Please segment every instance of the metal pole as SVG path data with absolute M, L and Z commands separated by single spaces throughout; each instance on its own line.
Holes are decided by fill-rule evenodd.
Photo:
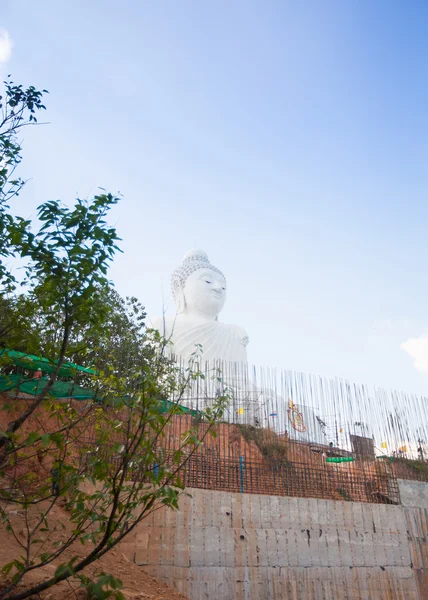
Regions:
M 243 493 L 244 493 L 244 461 L 243 456 L 241 456 L 239 457 L 240 475 L 240 492 Z

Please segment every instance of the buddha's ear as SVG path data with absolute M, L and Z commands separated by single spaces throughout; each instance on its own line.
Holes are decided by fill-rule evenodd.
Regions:
M 177 308 L 177 312 L 180 314 L 184 312 L 186 304 L 185 300 L 184 291 L 180 281 L 176 279 L 173 283 L 173 285 L 175 301 Z

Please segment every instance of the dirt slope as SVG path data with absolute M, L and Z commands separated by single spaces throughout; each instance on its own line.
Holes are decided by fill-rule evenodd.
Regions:
M 186 600 L 185 596 L 173 590 L 163 583 L 155 579 L 143 571 L 142 567 L 137 567 L 126 555 L 119 546 L 100 558 L 100 560 L 86 568 L 83 572 L 88 576 L 103 571 L 121 579 L 123 583 L 123 594 L 127 600 Z M 32 596 L 32 599 L 45 600 L 83 600 L 87 597 L 79 582 L 69 580 L 47 590 L 36 596 Z M 21 553 L 17 541 L 0 526 L 0 568 Z M 19 589 L 27 588 L 29 584 L 45 580 L 52 576 L 59 564 L 65 561 L 65 556 L 56 562 L 28 574 L 23 585 Z M 68 513 L 60 506 L 54 506 L 52 518 L 65 524 L 65 530 L 58 528 L 57 537 L 66 539 L 68 526 Z M 23 514 L 11 508 L 10 517 L 18 533 L 18 537 L 23 536 L 24 528 Z M 90 546 L 81 546 L 73 549 L 72 555 L 88 550 Z M 0 588 L 4 585 L 4 580 L 0 580 Z

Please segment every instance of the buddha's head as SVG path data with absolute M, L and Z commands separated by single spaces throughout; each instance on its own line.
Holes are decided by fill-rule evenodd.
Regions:
M 172 274 L 172 290 L 178 313 L 201 316 L 210 319 L 216 319 L 224 305 L 226 297 L 226 280 L 221 271 L 210 263 L 205 252 L 198 250 L 191 250 L 185 255 L 181 264 Z

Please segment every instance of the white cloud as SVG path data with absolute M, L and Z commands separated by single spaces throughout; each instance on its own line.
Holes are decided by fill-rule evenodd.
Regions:
M 414 360 L 414 367 L 419 371 L 423 373 L 428 374 L 428 335 L 417 338 L 409 338 L 406 342 L 402 343 L 400 347 L 411 356 Z
M 13 43 L 10 37 L 8 32 L 5 30 L 0 30 L 0 67 L 8 62 L 11 56 L 12 52 Z

